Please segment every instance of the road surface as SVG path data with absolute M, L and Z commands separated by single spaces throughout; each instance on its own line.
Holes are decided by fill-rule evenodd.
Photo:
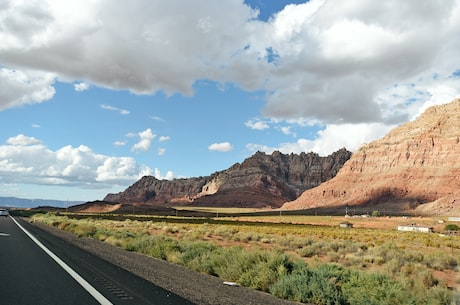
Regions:
M 182 298 L 157 286 L 75 246 L 17 218 L 0 216 L 0 304 L 23 305 L 84 304 L 88 305 L 97 304 L 129 304 L 188 305 L 193 303 Z

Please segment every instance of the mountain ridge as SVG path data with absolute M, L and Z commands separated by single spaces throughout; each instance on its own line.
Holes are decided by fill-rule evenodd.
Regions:
M 68 201 L 49 199 L 27 199 L 15 197 L 0 197 L 0 206 L 4 207 L 25 208 L 34 208 L 40 206 L 47 206 L 65 208 L 74 205 L 83 203 L 85 201 Z
M 277 208 L 287 201 L 295 199 L 306 189 L 314 187 L 332 178 L 350 157 L 352 153 L 343 148 L 326 157 L 320 157 L 317 153 L 283 154 L 278 151 L 268 154 L 258 152 L 246 159 L 241 163 L 237 163 L 225 170 L 214 173 L 208 176 L 168 180 L 159 180 L 152 176 L 145 176 L 122 192 L 115 194 L 108 194 L 103 201 L 127 204 L 143 204 L 147 203 L 156 206 L 190 205 L 197 206 L 246 207 L 261 207 Z

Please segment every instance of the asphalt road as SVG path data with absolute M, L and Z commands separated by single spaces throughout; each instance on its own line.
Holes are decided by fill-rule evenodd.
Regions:
M 20 305 L 87 304 L 119 304 L 140 305 L 147 304 L 170 305 L 188 305 L 192 303 L 110 263 L 17 218 L 7 217 L 0 217 L 0 303 L 7 305 Z M 45 250 L 38 245 L 19 227 L 21 226 L 44 246 Z M 62 266 L 56 261 L 63 261 Z

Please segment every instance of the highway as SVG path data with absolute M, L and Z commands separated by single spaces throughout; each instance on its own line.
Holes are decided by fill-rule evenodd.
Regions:
M 27 223 L 19 218 L 8 217 L 0 217 L 0 303 L 6 305 L 24 305 L 83 304 L 87 305 L 98 304 L 142 305 L 147 304 L 170 305 L 192 305 L 193 303 L 182 298 L 157 286 L 71 244 Z

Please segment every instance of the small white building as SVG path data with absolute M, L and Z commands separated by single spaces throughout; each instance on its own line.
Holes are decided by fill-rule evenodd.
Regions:
M 343 222 L 339 224 L 339 227 L 342 228 L 353 228 L 353 224 L 349 222 Z
M 460 217 L 448 217 L 448 221 L 453 222 L 460 222 Z
M 398 226 L 397 229 L 398 231 L 413 232 L 430 233 L 434 232 L 434 231 L 433 227 L 420 226 L 414 225 L 400 225 L 402 226 Z

